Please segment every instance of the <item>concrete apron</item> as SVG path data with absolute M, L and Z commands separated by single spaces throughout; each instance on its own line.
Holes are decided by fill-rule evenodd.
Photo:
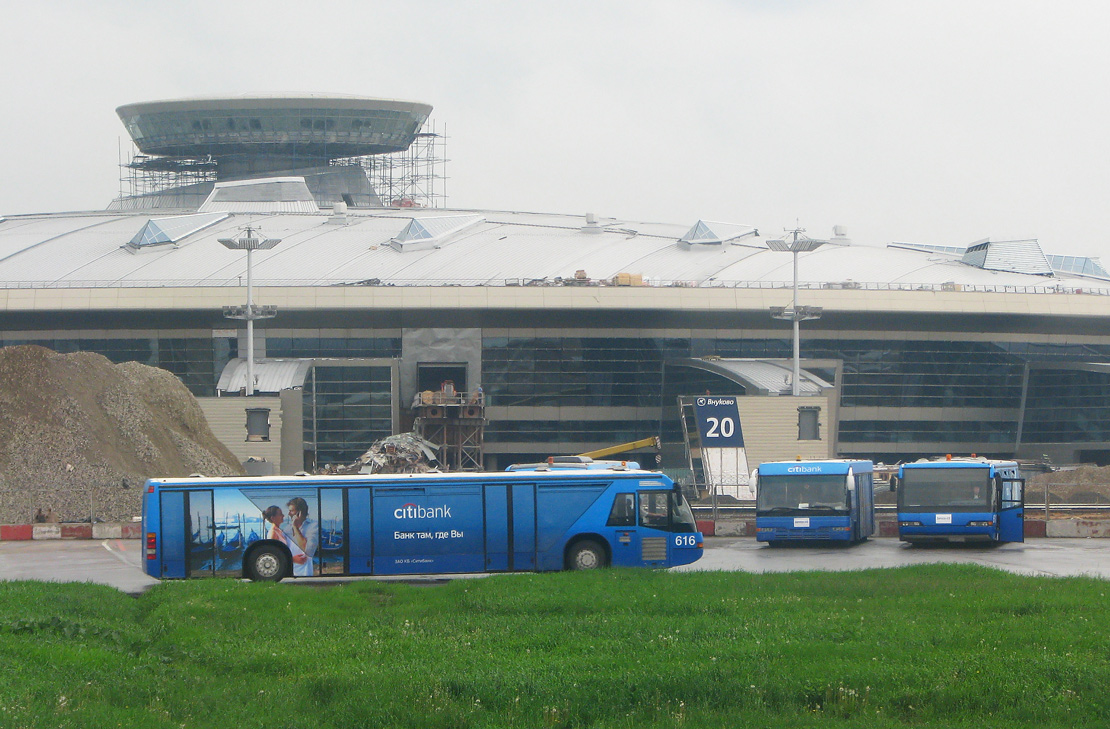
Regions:
M 1026 538 L 1110 538 L 1110 519 L 1075 519 L 1071 518 L 1050 520 L 1025 518 L 1024 531 Z M 737 519 L 722 519 L 715 522 L 709 520 L 697 522 L 699 530 L 706 536 L 739 537 L 756 535 L 754 518 L 741 518 Z M 898 537 L 897 520 L 888 518 L 877 519 L 874 537 Z

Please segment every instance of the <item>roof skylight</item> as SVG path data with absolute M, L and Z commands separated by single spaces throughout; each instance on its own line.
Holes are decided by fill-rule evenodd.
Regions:
M 678 241 L 690 245 L 718 245 L 744 237 L 758 235 L 758 231 L 751 226 L 700 220 L 684 235 Z
M 969 246 L 961 259 L 963 263 L 981 268 L 985 270 L 990 270 L 1049 276 L 1053 274 L 1052 268 L 1040 247 L 1038 241 L 1034 239 L 1025 240 L 995 241 L 985 239 Z
M 420 250 L 441 245 L 450 237 L 485 220 L 482 215 L 455 215 L 434 217 L 412 218 L 403 230 L 389 242 L 393 247 L 402 251 Z
M 202 213 L 149 219 L 140 231 L 128 242 L 127 246 L 134 249 L 140 249 L 164 244 L 177 243 L 192 234 L 210 226 L 227 218 L 228 213 Z

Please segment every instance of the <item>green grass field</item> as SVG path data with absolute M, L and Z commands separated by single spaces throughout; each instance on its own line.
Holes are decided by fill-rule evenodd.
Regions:
M 4 666 L 0 689 L 0 727 L 287 727 L 301 729 L 320 727 L 1106 727 L 1110 721 L 1110 582 L 1096 580 L 1022 577 L 978 567 L 939 565 L 857 572 L 756 575 L 741 573 L 673 573 L 632 570 L 503 576 L 421 586 L 366 581 L 335 585 L 253 584 L 227 580 L 164 583 L 137 599 L 101 586 L 22 582 L 0 583 L 0 645 Z

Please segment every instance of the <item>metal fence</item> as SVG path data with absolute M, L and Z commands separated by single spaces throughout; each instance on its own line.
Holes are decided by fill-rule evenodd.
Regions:
M 35 522 L 40 512 L 42 519 L 64 523 L 126 522 L 141 514 L 141 488 L 122 488 L 118 482 L 105 486 L 74 489 L 38 488 L 0 488 L 0 524 L 26 524 Z

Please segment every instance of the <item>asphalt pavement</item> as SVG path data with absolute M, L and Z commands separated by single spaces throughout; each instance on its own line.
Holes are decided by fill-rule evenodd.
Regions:
M 1053 576 L 1089 576 L 1110 580 L 1110 539 L 1037 539 L 1022 543 L 988 546 L 966 545 L 914 547 L 890 538 L 873 539 L 853 546 L 802 545 L 773 548 L 748 537 L 709 537 L 701 561 L 674 569 L 678 571 L 714 570 L 755 572 L 830 571 L 896 567 L 929 563 L 974 563 L 1019 574 Z M 89 582 L 111 586 L 129 594 L 140 594 L 159 582 L 141 571 L 143 555 L 141 540 L 128 539 L 101 540 L 0 541 L 0 580 L 32 580 L 66 582 Z M 448 579 L 452 576 L 424 576 L 419 579 L 425 583 Z M 335 582 L 346 578 L 308 578 L 311 583 Z

